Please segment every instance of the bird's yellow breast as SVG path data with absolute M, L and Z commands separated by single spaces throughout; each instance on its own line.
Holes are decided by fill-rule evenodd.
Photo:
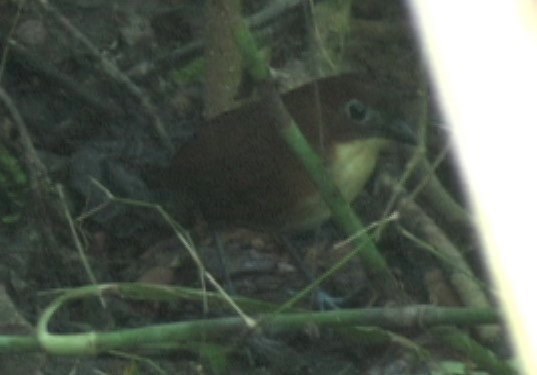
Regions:
M 350 202 L 358 196 L 369 179 L 376 165 L 379 153 L 386 141 L 379 139 L 369 139 L 367 140 L 357 140 L 336 146 L 330 165 L 330 173 L 345 199 Z
M 380 150 L 386 144 L 386 140 L 376 139 L 369 139 L 365 140 L 356 140 L 340 144 L 335 147 L 329 161 L 328 170 L 330 175 L 340 190 L 344 198 L 349 202 L 353 201 L 360 193 L 371 176 L 376 164 Z M 293 209 L 293 214 L 289 216 L 292 220 L 286 220 L 285 230 L 299 230 L 313 228 L 329 218 L 331 214 L 320 193 L 316 189 L 316 192 L 301 200 Z

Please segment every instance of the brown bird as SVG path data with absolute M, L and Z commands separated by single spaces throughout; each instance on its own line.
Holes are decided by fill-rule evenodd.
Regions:
M 258 100 L 220 115 L 201 126 L 194 138 L 181 147 L 174 158 L 170 175 L 180 194 L 184 194 L 196 204 L 206 221 L 214 226 L 235 225 L 287 232 L 312 229 L 330 217 L 330 212 L 304 167 L 280 136 L 274 122 L 274 118 Z M 413 143 L 414 137 L 408 126 L 391 114 L 398 103 L 393 97 L 389 99 L 381 90 L 363 84 L 356 75 L 346 74 L 318 80 L 285 93 L 282 97 L 287 109 L 311 144 L 324 158 L 327 169 L 347 201 L 352 201 L 358 196 L 374 170 L 380 150 L 391 140 Z M 388 109 L 382 114 L 379 109 Z

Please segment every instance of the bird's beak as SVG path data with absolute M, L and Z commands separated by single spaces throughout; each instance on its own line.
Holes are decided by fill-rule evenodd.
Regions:
M 400 120 L 390 121 L 384 128 L 384 136 L 388 139 L 403 143 L 414 145 L 417 145 L 418 141 L 415 133 L 409 125 L 405 122 Z

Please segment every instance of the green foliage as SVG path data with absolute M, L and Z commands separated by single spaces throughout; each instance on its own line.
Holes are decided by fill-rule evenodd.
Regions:
M 195 59 L 184 67 L 172 73 L 172 76 L 175 82 L 179 84 L 186 84 L 194 82 L 198 82 L 202 81 L 205 70 L 205 59 L 202 57 Z
M 200 349 L 200 353 L 203 359 L 208 362 L 211 369 L 214 374 L 224 374 L 228 373 L 229 362 L 228 357 L 228 352 L 223 346 L 213 344 L 205 343 Z
M 4 224 L 11 224 L 17 222 L 20 218 L 21 211 L 24 206 L 28 182 L 27 176 L 25 172 L 18 161 L 2 143 L 0 143 L 0 222 Z
M 269 76 L 268 62 L 265 55 L 259 50 L 253 36 L 248 29 L 244 21 L 239 23 L 234 31 L 235 40 L 238 45 L 243 57 L 244 65 L 246 69 L 253 79 L 258 82 L 267 79 Z

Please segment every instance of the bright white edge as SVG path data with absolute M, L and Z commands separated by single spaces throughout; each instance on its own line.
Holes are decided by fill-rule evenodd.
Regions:
M 537 211 L 537 172 L 537 4 L 529 0 L 461 1 L 409 0 L 410 8 L 422 43 L 422 47 L 448 122 L 453 128 L 459 159 L 470 195 L 475 216 L 478 220 L 490 270 L 494 277 L 504 310 L 507 314 L 512 335 L 516 342 L 516 348 L 526 369 L 525 373 L 537 374 L 537 261 L 537 222 L 533 216 Z

